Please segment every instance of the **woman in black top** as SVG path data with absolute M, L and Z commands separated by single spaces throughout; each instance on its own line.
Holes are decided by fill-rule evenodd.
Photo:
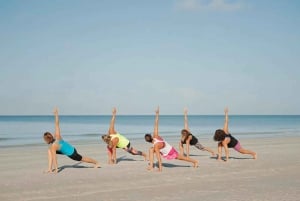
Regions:
M 184 149 L 183 144 L 186 144 L 186 153 L 187 157 L 189 157 L 189 153 L 190 145 L 195 147 L 203 151 L 207 151 L 211 153 L 213 157 L 215 154 L 215 152 L 211 149 L 207 147 L 205 147 L 199 143 L 198 139 L 193 135 L 192 134 L 189 130 L 188 125 L 187 113 L 187 109 L 185 109 L 184 112 L 184 128 L 181 132 L 181 139 L 179 143 L 179 149 L 181 154 L 184 154 Z
M 223 129 L 219 129 L 215 131 L 214 140 L 219 142 L 218 145 L 218 160 L 221 160 L 222 147 L 224 147 L 225 152 L 226 156 L 226 160 L 224 161 L 228 161 L 229 157 L 229 149 L 227 148 L 233 148 L 240 153 L 252 155 L 255 160 L 257 158 L 257 154 L 254 152 L 250 150 L 243 149 L 239 141 L 230 134 L 228 128 L 228 108 L 225 108 L 224 113 L 225 111 L 225 118 L 224 127 Z

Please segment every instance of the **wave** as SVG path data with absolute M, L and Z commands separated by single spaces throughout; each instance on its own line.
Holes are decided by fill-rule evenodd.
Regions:
M 0 141 L 4 141 L 16 139 L 17 138 L 8 138 L 0 137 Z

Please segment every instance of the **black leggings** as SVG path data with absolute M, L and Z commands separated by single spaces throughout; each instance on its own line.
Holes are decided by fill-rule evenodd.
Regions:
M 78 153 L 76 149 L 74 149 L 74 152 L 70 155 L 68 157 L 76 161 L 81 161 L 82 160 L 82 156 L 79 154 Z M 59 151 L 56 151 L 57 154 L 60 154 L 65 155 Z

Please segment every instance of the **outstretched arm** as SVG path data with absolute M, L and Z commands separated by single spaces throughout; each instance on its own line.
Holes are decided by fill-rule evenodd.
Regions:
M 229 157 L 229 152 L 228 143 L 229 143 L 228 139 L 225 139 L 222 143 L 223 146 L 225 151 L 226 160 L 224 161 L 228 161 Z
M 56 144 L 51 146 L 51 150 L 49 151 L 51 151 L 52 159 L 52 163 L 54 167 L 54 172 L 57 173 L 58 173 L 58 165 L 56 152 L 57 148 L 57 145 Z
M 189 131 L 188 123 L 187 112 L 187 108 L 185 108 L 184 111 L 184 129 L 188 130 Z
M 179 151 L 181 155 L 184 155 L 184 149 L 183 144 L 180 139 L 179 146 Z
M 159 118 L 159 107 L 157 107 L 156 112 L 155 110 L 156 114 L 154 128 L 153 137 L 155 137 L 153 138 L 158 137 L 158 132 Z
M 226 134 L 229 134 L 228 125 L 228 108 L 226 107 L 224 111 L 225 112 L 225 116 L 224 127 L 223 129 Z
M 52 168 L 54 165 L 54 172 L 57 173 L 58 171 L 58 167 L 57 158 L 56 154 L 57 146 L 56 144 L 53 144 L 49 147 L 48 152 L 48 170 L 44 172 L 49 173 L 51 173 L 53 169 Z
M 118 141 L 119 143 L 119 138 L 114 138 L 112 141 L 112 161 L 115 165 L 117 161 L 116 153 L 117 147 Z
M 154 147 L 154 151 L 157 159 L 158 165 L 158 171 L 161 172 L 162 170 L 162 161 L 160 153 L 160 149 L 156 144 Z
M 59 108 L 55 108 L 54 110 L 55 120 L 55 138 L 58 140 L 62 139 L 60 132 L 59 122 L 58 109 Z
M 192 140 L 192 136 L 190 134 L 186 141 L 186 156 L 189 157 L 190 149 L 190 141 Z
M 116 132 L 114 127 L 115 123 L 116 112 L 116 108 L 114 107 L 112 111 L 112 118 L 110 124 L 110 125 L 108 133 L 111 134 L 115 134 L 118 132 Z

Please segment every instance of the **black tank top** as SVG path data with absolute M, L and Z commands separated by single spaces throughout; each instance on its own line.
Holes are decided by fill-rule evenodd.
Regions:
M 189 134 L 182 142 L 182 144 L 186 144 L 186 140 L 187 140 L 189 136 L 192 136 L 192 139 L 191 139 L 189 144 L 192 145 L 194 145 L 198 143 L 198 139 L 194 136 L 191 134 Z
M 228 134 L 227 138 L 228 136 L 230 139 L 230 141 L 227 146 L 229 147 L 227 148 L 232 148 L 236 146 L 238 142 L 238 140 L 232 136 L 230 135 L 232 134 Z

